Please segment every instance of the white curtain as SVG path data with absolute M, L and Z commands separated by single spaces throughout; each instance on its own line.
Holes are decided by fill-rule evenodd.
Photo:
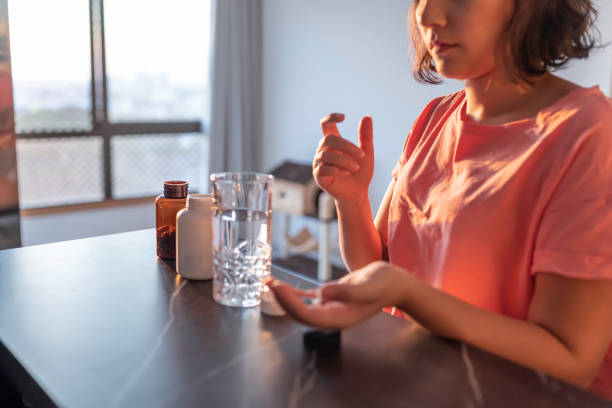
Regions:
M 249 171 L 256 170 L 261 138 L 262 61 L 262 0 L 212 0 L 211 18 L 212 20 L 210 82 L 211 96 L 210 121 L 208 130 L 209 140 L 210 172 L 230 171 Z

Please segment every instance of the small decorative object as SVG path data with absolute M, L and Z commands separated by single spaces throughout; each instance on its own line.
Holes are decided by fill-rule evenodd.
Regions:
M 213 264 L 212 253 L 212 238 L 213 233 L 212 220 L 212 207 L 213 199 L 211 195 L 203 194 L 192 194 L 187 197 L 187 207 L 179 211 L 176 220 L 176 271 L 185 278 L 201 280 L 212 279 L 212 268 Z
M 322 190 L 315 183 L 312 173 L 312 166 L 286 161 L 271 172 L 275 179 L 275 186 L 273 192 L 273 209 L 286 213 L 296 215 L 309 215 L 313 217 L 317 217 L 317 199 Z
M 178 212 L 186 207 L 187 194 L 188 190 L 188 183 L 184 181 L 168 181 L 164 183 L 163 194 L 157 197 L 156 202 L 156 225 L 157 247 L 157 255 L 161 258 L 167 260 L 171 260 L 175 259 L 176 253 L 176 216 Z

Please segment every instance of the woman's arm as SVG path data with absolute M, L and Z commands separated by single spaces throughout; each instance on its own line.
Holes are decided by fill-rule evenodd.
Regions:
M 305 305 L 300 298 L 304 295 L 277 281 L 270 285 L 280 303 L 294 318 L 312 326 L 334 328 L 350 327 L 378 312 L 384 306 L 397 306 L 435 334 L 465 342 L 522 365 L 544 372 L 567 382 L 583 387 L 589 385 L 601 364 L 612 339 L 612 281 L 567 278 L 551 273 L 537 273 L 535 290 L 526 321 L 512 318 L 477 307 L 429 285 L 402 269 L 384 262 L 376 262 L 342 278 L 339 282 L 324 286 L 322 292 L 324 303 L 320 305 Z
M 373 123 L 370 117 L 366 116 L 361 119 L 358 131 L 359 147 L 340 136 L 337 125 L 344 120 L 344 114 L 332 113 L 321 120 L 321 127 L 323 135 L 316 152 L 313 164 L 313 175 L 317 184 L 335 199 L 338 216 L 340 249 L 345 264 L 350 271 L 356 270 L 373 262 L 386 258 L 386 249 L 380 233 L 386 234 L 386 220 L 394 182 L 389 187 L 377 216 L 376 226 L 373 221 L 368 192 L 374 169 Z
M 537 273 L 534 295 L 526 321 L 512 318 L 479 308 L 432 287 L 416 279 L 409 279 L 399 307 L 427 328 L 439 335 L 463 341 L 522 365 L 545 372 L 570 383 L 584 387 L 590 384 L 608 350 L 612 336 L 612 282 L 599 280 L 582 280 L 563 277 L 557 274 Z
M 385 244 L 387 235 L 387 222 L 390 202 L 395 184 L 394 179 L 388 187 L 377 214 L 375 221 L 372 220 L 370 203 L 367 196 L 363 197 L 357 202 L 345 204 L 336 200 L 338 216 L 339 240 L 340 250 L 345 264 L 351 272 L 367 265 L 374 261 L 387 260 L 387 249 Z

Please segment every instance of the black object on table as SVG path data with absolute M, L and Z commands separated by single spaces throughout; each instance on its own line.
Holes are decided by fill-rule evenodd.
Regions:
M 381 406 L 450 407 L 531 407 L 610 406 L 598 397 L 463 344 L 435 337 L 415 324 L 381 313 L 342 334 L 339 353 L 328 359 L 304 347 L 302 337 L 307 328 L 286 317 L 261 316 L 258 308 L 228 308 L 213 301 L 210 281 L 187 281 L 176 275 L 170 266 L 155 257 L 155 233 L 153 229 L 121 234 L 0 251 L 0 369 L 19 390 L 29 405 L 73 407 L 361 407 Z M 299 277 L 289 271 L 273 267 L 273 275 L 303 288 L 316 286 L 314 282 Z
M 304 333 L 303 338 L 305 347 L 316 352 L 321 356 L 328 356 L 339 353 L 340 348 L 341 336 L 341 332 L 337 330 L 309 330 Z

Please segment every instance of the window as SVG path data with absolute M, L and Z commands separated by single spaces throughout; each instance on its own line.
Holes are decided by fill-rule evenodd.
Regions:
M 9 18 L 20 197 L 20 207 L 24 209 L 158 195 L 164 180 L 179 179 L 189 180 L 192 192 L 198 190 L 207 143 L 200 123 L 208 109 L 208 78 L 210 2 L 205 0 L 177 0 L 170 3 L 160 0 L 9 0 Z

